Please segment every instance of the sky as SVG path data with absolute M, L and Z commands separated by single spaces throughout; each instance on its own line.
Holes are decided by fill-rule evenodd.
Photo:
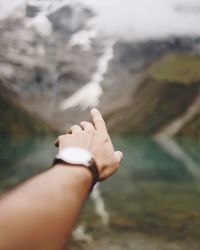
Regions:
M 47 2 L 56 3 L 70 3 L 77 2 L 86 4 L 92 7 L 97 14 L 95 25 L 98 30 L 107 34 L 112 35 L 127 40 L 138 40 L 159 39 L 174 36 L 200 36 L 200 0 L 12 0 L 12 4 L 10 4 L 10 0 L 0 0 L 0 17 L 5 14 L 17 4 L 24 4 L 31 1 L 34 2 L 41 2 L 44 6 Z
M 98 15 L 96 22 L 98 29 L 109 34 L 116 35 L 123 39 L 132 40 L 141 40 L 165 38 L 171 36 L 196 36 L 200 35 L 200 0 L 84 0 L 93 7 Z

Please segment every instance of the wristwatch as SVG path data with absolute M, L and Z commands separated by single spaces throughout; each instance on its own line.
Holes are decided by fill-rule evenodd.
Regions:
M 87 168 L 91 173 L 93 177 L 92 189 L 95 184 L 100 180 L 99 175 L 98 169 L 91 153 L 87 150 L 83 148 L 75 147 L 66 147 L 68 148 L 61 149 L 58 153 L 53 162 L 53 166 L 59 163 L 76 167 L 77 166 L 81 166 Z

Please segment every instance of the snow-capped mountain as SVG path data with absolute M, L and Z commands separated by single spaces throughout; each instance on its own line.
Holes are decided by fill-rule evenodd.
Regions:
M 93 107 L 99 107 L 110 118 L 120 110 L 128 108 L 132 103 L 132 98 L 139 88 L 146 78 L 147 68 L 157 59 L 168 53 L 176 52 L 199 53 L 200 41 L 197 37 L 170 37 L 163 39 L 136 41 L 124 40 L 119 36 L 102 32 L 96 25 L 97 14 L 96 9 L 91 7 L 94 1 L 62 0 L 53 1 L 41 0 L 19 0 L 10 5 L 6 1 L 0 0 L 0 27 L 1 31 L 0 46 L 0 83 L 5 95 L 10 97 L 12 92 L 12 99 L 30 112 L 35 114 L 54 125 L 57 129 L 61 130 L 65 128 L 67 123 L 79 121 L 87 109 Z M 112 128 L 118 119 L 114 118 L 109 123 Z

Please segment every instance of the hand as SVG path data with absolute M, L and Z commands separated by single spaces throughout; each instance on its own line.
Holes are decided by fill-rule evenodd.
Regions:
M 101 113 L 96 109 L 92 109 L 91 112 L 93 124 L 85 121 L 80 123 L 80 126 L 76 125 L 72 126 L 68 134 L 63 135 L 58 137 L 58 138 L 55 142 L 55 144 L 60 150 L 67 147 L 79 147 L 84 148 L 91 152 L 96 163 L 99 173 L 100 179 L 101 181 L 106 179 L 112 175 L 116 172 L 123 157 L 122 152 L 118 151 L 114 151 L 113 145 L 107 130 L 105 122 L 102 117 Z

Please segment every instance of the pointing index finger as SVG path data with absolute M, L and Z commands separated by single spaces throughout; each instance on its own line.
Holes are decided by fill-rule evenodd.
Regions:
M 107 130 L 105 122 L 100 112 L 96 109 L 92 109 L 91 112 L 92 118 L 95 128 L 99 131 L 101 131 L 107 133 Z

